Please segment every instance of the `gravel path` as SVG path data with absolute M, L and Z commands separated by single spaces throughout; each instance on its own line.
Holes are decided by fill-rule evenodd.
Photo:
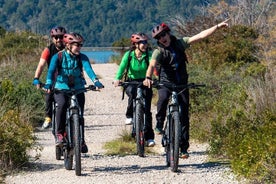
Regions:
M 64 184 L 77 183 L 85 184 L 98 183 L 104 184 L 107 183 L 122 183 L 126 184 L 133 183 L 178 183 L 233 184 L 239 183 L 226 164 L 209 162 L 206 153 L 207 145 L 191 142 L 190 155 L 189 159 L 179 161 L 179 172 L 175 173 L 171 172 L 165 165 L 165 158 L 163 155 L 163 149 L 160 143 L 160 136 L 156 135 L 156 145 L 153 149 L 160 154 L 154 155 L 148 155 L 144 158 L 134 155 L 129 155 L 124 157 L 112 156 L 105 156 L 105 151 L 102 146 L 105 142 L 116 139 L 124 129 L 130 129 L 130 126 L 124 126 L 125 115 L 124 117 L 127 100 L 121 101 L 121 88 L 115 88 L 112 84 L 112 82 L 118 67 L 116 64 L 93 64 L 94 71 L 100 76 L 101 80 L 105 87 L 101 92 L 90 92 L 86 93 L 86 107 L 85 111 L 86 133 L 86 141 L 89 148 L 89 152 L 82 156 L 82 176 L 76 176 L 74 171 L 64 170 L 63 161 L 58 161 L 55 159 L 54 144 L 54 140 L 50 130 L 35 133 L 39 139 L 39 143 L 44 147 L 38 160 L 32 162 L 30 167 L 25 169 L 25 171 L 15 175 L 6 177 L 5 182 L 9 184 L 24 184 L 29 183 L 36 184 L 46 183 L 57 184 L 66 183 Z M 153 106 L 153 115 L 156 109 Z

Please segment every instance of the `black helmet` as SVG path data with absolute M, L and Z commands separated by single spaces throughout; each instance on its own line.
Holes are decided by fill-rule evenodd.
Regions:
M 161 23 L 160 25 L 155 26 L 152 30 L 152 37 L 156 39 L 157 35 L 158 35 L 163 32 L 169 32 L 170 30 L 170 29 L 165 23 Z
M 57 26 L 53 28 L 52 28 L 50 32 L 51 37 L 60 35 L 64 35 L 66 32 L 65 28 L 63 27 Z

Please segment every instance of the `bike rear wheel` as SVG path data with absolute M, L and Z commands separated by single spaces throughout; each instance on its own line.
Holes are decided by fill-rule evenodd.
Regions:
M 136 133 L 136 139 L 137 153 L 140 157 L 144 157 L 145 147 L 144 130 L 143 131 L 144 125 L 144 113 L 142 104 L 138 103 L 136 104 L 135 113 L 136 113 L 135 117 L 135 121 L 136 127 L 135 125 Z
M 171 123 L 169 136 L 170 142 L 170 165 L 171 169 L 173 172 L 177 172 L 178 168 L 179 158 L 179 151 L 180 133 L 180 123 L 179 112 L 176 111 L 172 113 L 171 120 L 172 120 Z
M 75 172 L 77 176 L 80 176 L 81 174 L 81 150 L 80 129 L 79 118 L 79 114 L 75 113 L 77 114 L 73 114 L 72 117 L 74 127 L 73 138 L 74 145 L 75 161 Z

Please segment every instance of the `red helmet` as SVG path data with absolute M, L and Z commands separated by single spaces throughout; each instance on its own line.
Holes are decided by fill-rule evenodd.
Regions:
M 50 32 L 51 37 L 59 35 L 63 35 L 67 32 L 66 31 L 64 27 L 57 26 L 53 28 L 52 28 Z
M 155 38 L 156 38 L 156 36 L 162 32 L 169 32 L 170 30 L 170 29 L 165 23 L 161 23 L 160 25 L 155 26 L 152 30 L 152 37 Z
M 144 33 L 135 33 L 131 35 L 131 41 L 134 45 L 134 43 L 138 43 L 138 42 L 147 40 L 150 38 Z
M 63 40 L 65 44 L 70 43 L 68 44 L 74 43 L 78 43 L 82 44 L 84 40 L 82 36 L 80 34 L 72 32 L 73 33 L 64 34 L 63 39 Z

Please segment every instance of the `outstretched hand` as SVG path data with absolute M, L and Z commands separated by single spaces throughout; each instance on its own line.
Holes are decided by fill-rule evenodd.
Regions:
M 229 18 L 227 19 L 222 22 L 217 24 L 217 27 L 220 28 L 228 27 L 229 26 L 228 21 L 231 19 Z

